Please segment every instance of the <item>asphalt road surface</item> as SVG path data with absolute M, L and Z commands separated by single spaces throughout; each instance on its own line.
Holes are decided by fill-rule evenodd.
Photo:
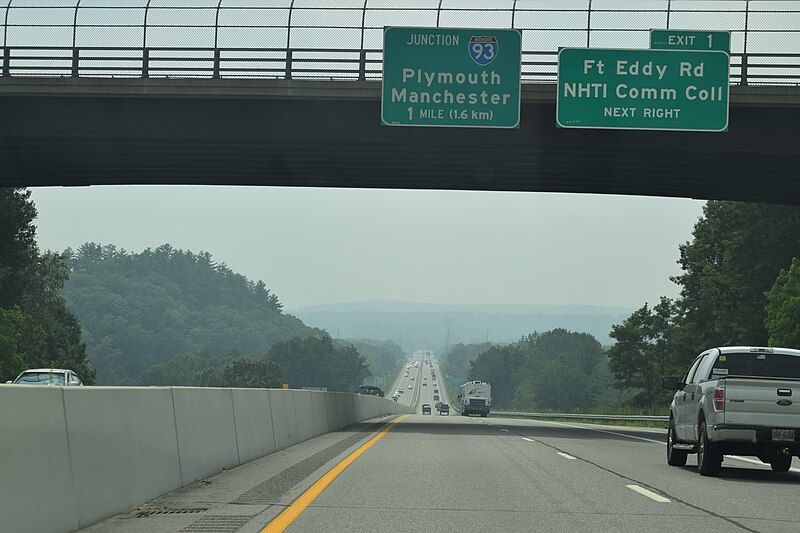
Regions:
M 442 416 L 411 414 L 395 424 L 326 486 L 290 524 L 287 531 L 653 531 L 800 531 L 800 463 L 789 473 L 775 473 L 757 460 L 726 457 L 720 478 L 701 477 L 696 470 L 693 455 L 684 469 L 666 465 L 663 430 L 561 423 L 514 419 Z M 361 449 L 392 417 L 358 425 L 308 441 L 159 498 L 138 510 L 192 508 L 205 510 L 183 514 L 121 515 L 94 526 L 88 531 L 260 531 L 353 451 Z M 402 376 L 397 385 L 406 387 L 401 402 L 416 405 L 418 414 L 423 403 L 433 404 L 434 388 L 449 403 L 444 388 L 433 385 L 430 366 L 412 367 L 409 378 Z

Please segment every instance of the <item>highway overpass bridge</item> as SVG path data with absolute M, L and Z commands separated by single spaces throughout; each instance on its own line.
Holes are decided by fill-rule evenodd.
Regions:
M 800 119 L 799 11 L 793 2 L 727 1 L 698 3 L 657 0 L 643 4 L 632 2 L 497 2 L 481 6 L 445 0 L 433 0 L 387 6 L 385 2 L 332 0 L 324 3 L 211 0 L 187 3 L 167 0 L 120 3 L 112 1 L 51 0 L 52 5 L 11 0 L 0 8 L 0 185 L 187 184 L 266 185 L 575 192 L 713 198 L 800 204 L 800 162 L 796 132 Z M 731 104 L 728 133 L 702 133 L 556 129 L 554 90 L 559 46 L 648 48 L 650 28 L 685 28 L 689 26 L 730 31 Z M 381 127 L 379 119 L 383 29 L 385 25 L 513 28 L 521 31 L 523 97 L 519 130 Z
M 26 78 L 0 77 L 0 183 L 7 185 L 192 184 L 448 189 L 598 193 L 725 199 L 800 204 L 800 152 L 796 133 L 800 124 L 800 86 L 731 86 L 730 131 L 715 133 L 556 129 L 554 84 L 524 84 L 520 129 L 389 128 L 380 125 L 380 81 L 315 81 L 311 80 Z

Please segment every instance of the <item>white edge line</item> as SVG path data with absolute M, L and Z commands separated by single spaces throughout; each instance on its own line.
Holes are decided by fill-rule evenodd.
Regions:
M 574 425 L 561 422 L 557 422 L 544 420 L 538 420 L 541 422 L 566 426 L 576 428 L 583 429 L 620 436 L 632 439 L 664 445 L 666 445 L 666 442 L 659 441 L 642 437 L 595 428 L 583 426 Z M 759 460 L 735 455 L 726 455 L 725 457 L 744 462 L 750 463 L 755 465 L 768 466 Z M 793 467 L 789 469 L 791 472 L 800 473 L 800 468 Z
M 657 502 L 662 503 L 670 503 L 669 499 L 659 495 L 655 493 L 637 485 L 626 485 L 626 487 Z
M 573 460 L 574 460 L 577 458 L 575 457 L 563 452 L 557 452 L 558 455 L 566 459 Z
M 537 421 L 553 424 L 582 429 L 619 436 L 642 441 L 665 445 L 666 443 L 662 441 L 617 432 L 584 426 L 575 425 L 566 423 L 544 420 L 539 420 Z
M 509 430 L 505 428 L 500 428 L 499 427 L 500 431 L 508 432 Z
M 756 459 L 734 455 L 726 455 L 725 457 L 736 460 L 762 466 L 769 466 L 758 459 Z M 800 473 L 800 468 L 793 467 L 788 470 L 796 473 Z

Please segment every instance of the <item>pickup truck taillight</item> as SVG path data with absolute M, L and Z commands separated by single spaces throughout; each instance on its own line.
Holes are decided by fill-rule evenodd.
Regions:
M 725 388 L 719 387 L 714 390 L 713 398 L 715 411 L 724 411 L 725 405 Z

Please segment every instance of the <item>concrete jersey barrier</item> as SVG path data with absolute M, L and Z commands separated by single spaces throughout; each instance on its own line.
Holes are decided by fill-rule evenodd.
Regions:
M 115 514 L 125 513 L 144 502 L 218 472 L 245 463 L 306 440 L 374 417 L 412 412 L 410 408 L 384 398 L 320 391 L 268 389 L 225 389 L 174 387 L 39 387 L 8 385 L 0 388 L 0 529 L 17 532 L 65 532 L 84 527 Z

